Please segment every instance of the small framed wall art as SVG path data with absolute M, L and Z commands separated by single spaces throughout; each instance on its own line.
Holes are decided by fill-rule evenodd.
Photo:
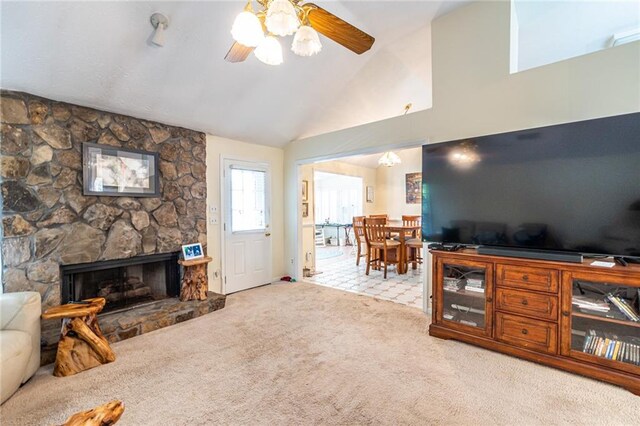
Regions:
M 302 201 L 306 202 L 307 200 L 308 202 L 308 182 L 307 180 L 303 180 L 302 183 Z
M 90 143 L 83 143 L 83 195 L 109 196 L 160 197 L 160 192 L 158 165 L 158 153 L 127 149 Z
M 367 186 L 366 189 L 366 202 L 369 203 L 373 203 L 374 201 L 374 190 L 373 186 Z
M 422 175 L 421 171 L 414 173 L 410 173 L 406 174 L 406 204 L 421 204 L 422 196 L 421 198 Z
M 309 214 L 309 203 L 302 203 L 302 217 L 307 218 Z

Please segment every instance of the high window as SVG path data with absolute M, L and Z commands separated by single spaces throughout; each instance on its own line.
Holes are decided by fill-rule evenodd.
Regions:
M 517 72 L 553 63 L 631 42 L 640 40 L 640 3 L 636 0 L 556 0 L 552 1 L 534 0 L 512 0 L 511 29 L 511 72 Z

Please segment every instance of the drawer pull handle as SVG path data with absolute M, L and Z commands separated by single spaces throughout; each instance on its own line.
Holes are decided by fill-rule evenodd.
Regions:
M 521 331 L 523 335 L 527 335 L 528 334 L 528 330 L 526 329 L 522 329 L 522 331 Z
M 521 305 L 526 305 L 524 306 L 528 305 L 528 303 L 527 299 L 523 299 L 521 303 L 523 304 Z
M 522 279 L 524 280 L 522 281 L 527 281 L 529 280 L 529 276 L 527 275 L 523 275 Z

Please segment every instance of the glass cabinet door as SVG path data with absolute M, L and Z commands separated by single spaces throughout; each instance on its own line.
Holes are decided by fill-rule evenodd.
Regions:
M 440 259 L 438 263 L 437 278 L 441 284 L 437 305 L 438 312 L 437 321 L 446 322 L 448 327 L 454 328 L 471 333 L 491 336 L 492 310 L 492 264 L 479 262 Z
M 640 372 L 640 283 L 627 283 L 599 280 L 597 275 L 573 274 L 565 278 L 563 292 L 565 300 L 563 304 L 563 329 L 570 333 L 570 339 L 566 335 L 563 339 L 563 352 L 573 357 L 636 373 Z

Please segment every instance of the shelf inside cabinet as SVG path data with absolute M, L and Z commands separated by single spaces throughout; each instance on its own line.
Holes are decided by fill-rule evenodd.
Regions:
M 576 317 L 588 319 L 616 324 L 640 328 L 640 322 L 635 322 L 628 320 L 622 320 L 601 316 L 590 314 L 583 313 L 573 311 L 572 315 Z
M 445 294 L 458 295 L 471 297 L 479 299 L 485 299 L 485 293 L 469 291 L 462 289 L 456 291 L 448 290 L 445 289 Z

